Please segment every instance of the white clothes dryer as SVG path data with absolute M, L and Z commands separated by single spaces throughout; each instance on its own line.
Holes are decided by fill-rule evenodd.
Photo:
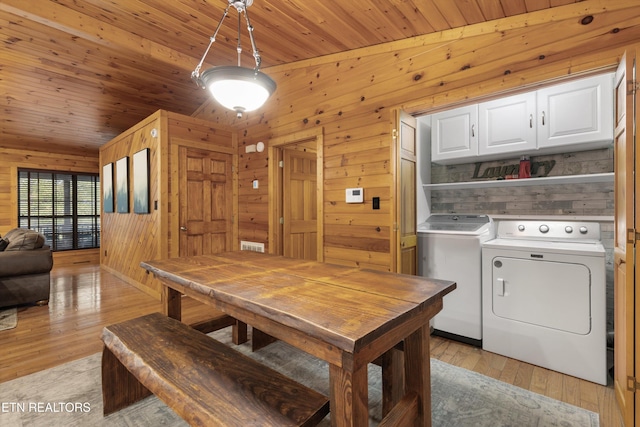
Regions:
M 605 251 L 600 241 L 600 229 L 597 223 L 580 222 L 507 220 L 498 222 L 496 239 L 485 243 L 482 248 L 483 266 L 483 349 L 600 384 L 607 385 L 606 351 L 606 306 Z
M 481 301 L 482 277 L 481 273 L 482 265 L 481 261 L 482 243 L 495 238 L 495 229 L 493 221 L 487 214 L 433 214 L 423 223 L 418 226 L 418 251 L 419 257 L 418 272 L 421 276 L 455 281 L 458 287 L 443 298 L 443 308 L 433 319 L 431 323 L 435 334 L 480 346 L 482 338 L 482 305 Z

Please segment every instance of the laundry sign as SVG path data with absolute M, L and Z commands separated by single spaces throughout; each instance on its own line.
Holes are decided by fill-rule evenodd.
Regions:
M 518 163 L 512 165 L 492 166 L 483 168 L 483 162 L 476 162 L 472 179 L 489 179 L 494 178 L 503 179 L 508 176 L 517 175 L 519 171 L 520 164 Z M 531 161 L 531 175 L 537 177 L 547 177 L 556 164 L 556 160 L 546 160 L 544 161 Z

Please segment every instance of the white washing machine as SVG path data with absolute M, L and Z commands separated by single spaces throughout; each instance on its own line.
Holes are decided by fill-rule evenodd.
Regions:
M 457 289 L 446 295 L 443 300 L 443 309 L 433 318 L 432 325 L 436 334 L 480 346 L 482 338 L 482 305 L 481 301 L 482 267 L 481 259 L 482 243 L 495 238 L 495 229 L 493 221 L 488 215 L 452 214 L 433 214 L 423 223 L 418 226 L 418 252 L 419 256 L 418 271 L 420 276 L 456 281 Z
M 551 221 L 529 221 L 509 220 L 498 222 L 496 239 L 485 243 L 482 250 L 483 266 L 483 349 L 600 384 L 607 385 L 606 353 L 606 329 L 605 250 L 600 241 L 600 228 L 598 223 Z

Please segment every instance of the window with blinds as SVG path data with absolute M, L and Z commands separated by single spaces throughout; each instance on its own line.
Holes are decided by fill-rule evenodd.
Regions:
M 82 174 L 65 172 L 19 169 L 18 174 L 18 217 L 19 227 L 36 230 L 45 236 L 47 244 L 55 251 L 95 248 L 100 247 L 100 183 L 98 174 Z

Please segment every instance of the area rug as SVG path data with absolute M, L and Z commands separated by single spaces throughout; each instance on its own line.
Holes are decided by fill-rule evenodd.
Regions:
M 0 426 L 52 427 L 57 426 L 188 426 L 185 422 L 153 396 L 107 417 L 102 416 L 100 365 L 100 353 L 82 359 L 11 381 L 0 384 Z M 572 427 L 599 427 L 598 414 L 503 383 L 485 376 L 432 359 L 432 418 L 434 427 L 549 427 L 553 426 Z M 252 354 L 248 344 L 235 347 L 241 351 L 317 390 L 328 395 L 329 391 L 328 370 L 326 363 L 281 342 L 277 342 Z M 370 426 L 377 426 L 381 416 L 381 374 L 379 366 L 369 365 Z M 211 334 L 231 346 L 229 329 Z M 330 414 L 320 423 L 322 427 L 330 425 Z
M 17 324 L 17 307 L 12 307 L 12 308 L 0 310 L 0 331 L 16 328 Z

